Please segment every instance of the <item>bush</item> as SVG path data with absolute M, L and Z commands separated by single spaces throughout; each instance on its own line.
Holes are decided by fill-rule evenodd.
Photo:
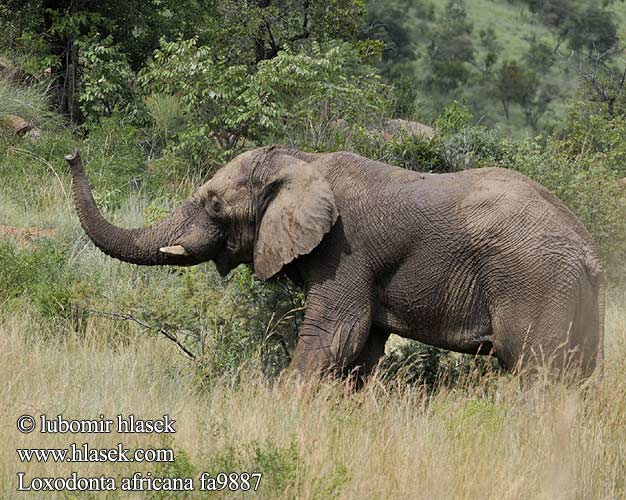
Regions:
M 90 122 L 97 122 L 101 117 L 109 116 L 115 111 L 127 110 L 133 106 L 133 90 L 131 84 L 135 77 L 125 54 L 121 52 L 119 47 L 113 44 L 112 37 L 108 35 L 105 39 L 88 38 L 80 42 L 81 54 L 83 63 L 78 100 L 86 120 Z
M 76 276 L 68 263 L 68 254 L 66 250 L 52 242 L 40 243 L 32 249 L 18 250 L 12 243 L 0 242 L 0 302 L 5 307 L 9 307 L 19 300 L 28 302 L 41 314 L 48 317 L 68 317 L 72 311 L 72 289 Z
M 199 386 L 210 384 L 218 377 L 237 383 L 241 368 L 258 369 L 270 377 L 277 375 L 288 363 L 294 343 L 302 300 L 301 294 L 283 281 L 263 284 L 254 279 L 249 268 L 242 265 L 225 280 L 220 279 L 212 263 L 188 268 L 161 268 L 157 269 L 135 268 L 120 280 L 112 295 L 109 289 L 86 290 L 79 300 L 82 308 L 122 314 L 140 321 L 158 335 L 163 331 L 170 332 L 194 356 Z
M 141 74 L 140 81 L 145 93 L 176 96 L 191 118 L 187 131 L 178 135 L 176 150 L 185 154 L 192 161 L 208 166 L 230 158 L 247 146 L 261 142 L 283 142 L 303 148 L 324 148 L 334 135 L 332 124 L 342 119 L 352 127 L 372 122 L 380 117 L 387 105 L 387 89 L 371 67 L 361 64 L 357 50 L 347 43 L 330 45 L 324 48 L 313 42 L 310 51 L 291 52 L 285 49 L 272 59 L 263 61 L 253 68 L 242 65 L 229 65 L 225 60 L 214 58 L 210 47 L 198 46 L 196 39 L 170 43 L 163 41 L 160 48 Z
M 146 182 L 144 152 L 141 147 L 139 129 L 132 124 L 121 115 L 116 114 L 110 117 L 103 117 L 98 125 L 90 129 L 89 134 L 82 144 L 82 156 L 86 160 L 89 179 L 94 187 L 94 197 L 101 208 L 109 208 L 119 207 L 122 201 L 126 199 L 131 187 L 135 190 Z

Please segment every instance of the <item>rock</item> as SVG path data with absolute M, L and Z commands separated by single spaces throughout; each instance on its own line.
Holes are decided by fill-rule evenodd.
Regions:
M 394 119 L 387 119 L 380 125 L 372 126 L 369 130 L 372 135 L 380 137 L 386 141 L 395 137 L 398 138 L 402 135 L 406 135 L 410 137 L 418 137 L 432 138 L 436 134 L 433 128 L 425 124 L 418 122 L 396 118 Z M 347 132 L 350 128 L 348 123 L 345 119 L 342 118 L 331 121 L 329 125 L 331 129 L 343 132 Z
M 403 119 L 391 119 L 385 120 L 381 131 L 384 138 L 387 140 L 398 134 L 405 133 L 411 136 L 422 136 L 428 138 L 434 137 L 435 133 L 434 129 L 431 127 L 422 123 Z
M 14 131 L 17 135 L 21 137 L 32 131 L 36 130 L 34 126 L 29 122 L 23 118 L 16 115 L 5 115 L 0 117 L 0 126 Z M 36 134 L 37 138 L 40 134 L 37 130 Z

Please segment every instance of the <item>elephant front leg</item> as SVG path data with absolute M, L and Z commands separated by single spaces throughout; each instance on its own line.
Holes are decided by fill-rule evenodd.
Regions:
M 323 300 L 319 297 L 309 295 L 305 317 L 298 334 L 298 339 L 292 360 L 289 368 L 301 374 L 319 374 L 340 373 L 347 367 L 351 366 L 366 345 L 369 333 L 371 321 L 371 303 L 364 298 L 357 301 L 352 301 L 349 305 L 341 298 Z

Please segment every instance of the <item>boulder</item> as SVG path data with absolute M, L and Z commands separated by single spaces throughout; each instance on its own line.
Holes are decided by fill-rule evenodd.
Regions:
M 418 122 L 396 118 L 394 119 L 387 119 L 384 123 L 381 132 L 385 140 L 389 140 L 392 136 L 404 133 L 410 136 L 421 136 L 427 138 L 434 138 L 435 132 L 433 128 L 425 124 Z
M 0 117 L 0 125 L 2 128 L 9 129 L 15 132 L 17 135 L 22 136 L 26 135 L 28 132 L 34 129 L 34 126 L 29 122 L 23 118 L 16 115 L 4 115 Z

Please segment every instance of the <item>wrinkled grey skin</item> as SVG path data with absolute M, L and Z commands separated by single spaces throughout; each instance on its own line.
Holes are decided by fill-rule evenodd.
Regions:
M 347 370 L 359 367 L 365 374 L 376 366 L 390 332 L 436 346 L 464 353 L 494 355 L 508 371 L 548 364 L 558 371 L 572 362 L 587 376 L 602 357 L 604 305 L 603 272 L 592 238 L 575 216 L 549 191 L 512 170 L 486 168 L 450 174 L 420 174 L 347 153 L 312 154 L 273 147 L 253 150 L 236 157 L 167 218 L 147 228 L 127 230 L 114 227 L 105 220 L 96 207 L 78 155 L 67 156 L 73 174 L 75 200 L 81 224 L 92 241 L 109 256 L 139 265 L 190 265 L 213 259 L 222 276 L 241 263 L 252 263 L 257 277 L 267 279 L 282 271 L 306 288 L 306 311 L 291 367 L 301 373 Z

